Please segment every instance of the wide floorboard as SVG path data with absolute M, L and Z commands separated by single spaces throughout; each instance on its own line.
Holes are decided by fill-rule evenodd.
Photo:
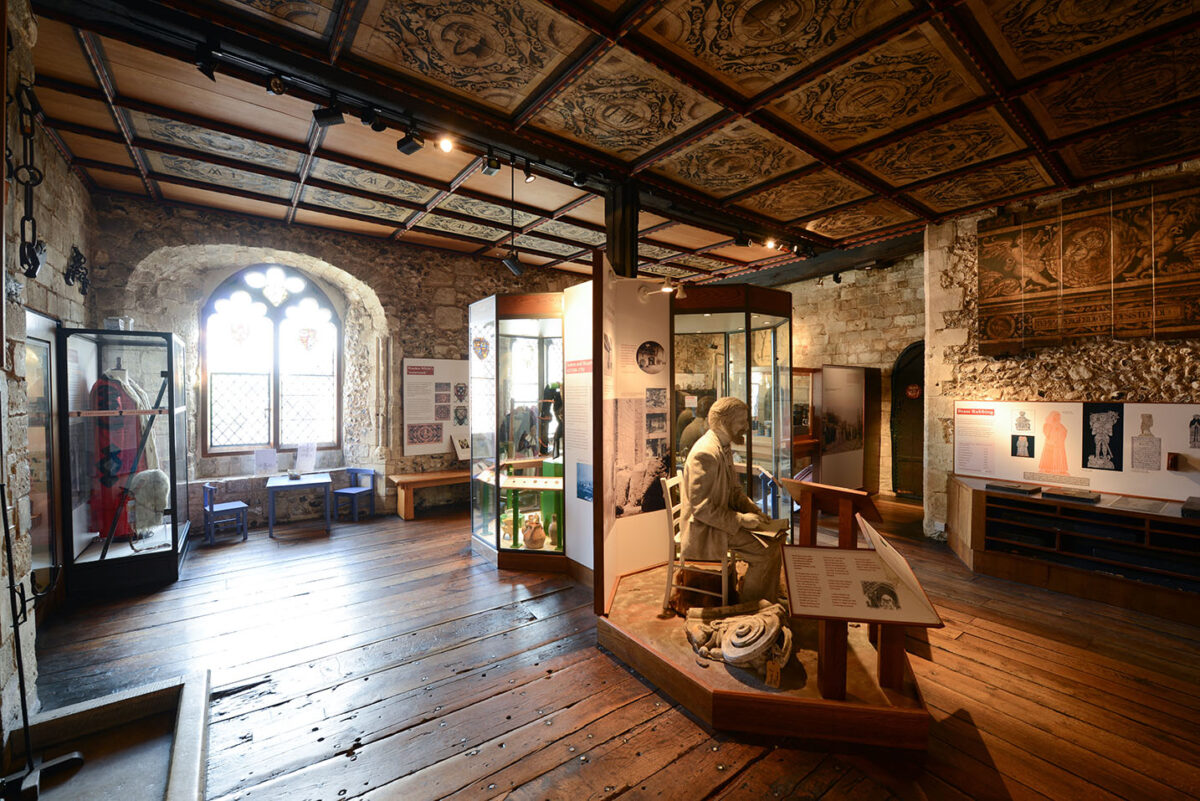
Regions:
M 278 541 L 252 531 L 250 541 L 195 548 L 178 583 L 149 595 L 89 605 L 61 613 L 38 633 L 39 695 L 47 709 L 190 671 L 209 669 L 213 683 L 207 792 L 210 799 L 550 799 L 966 798 L 1163 799 L 1200 797 L 1200 629 L 970 573 L 943 545 L 894 536 L 944 618 L 944 629 L 912 632 L 907 648 L 933 719 L 928 752 L 920 759 L 878 751 L 832 752 L 803 739 L 777 742 L 712 732 L 596 645 L 590 592 L 562 576 L 500 571 L 470 553 L 465 515 L 452 514 L 408 522 L 389 516 L 354 525 L 336 525 L 331 536 L 308 529 L 284 529 Z M 911 534 L 913 514 L 886 508 L 887 532 Z

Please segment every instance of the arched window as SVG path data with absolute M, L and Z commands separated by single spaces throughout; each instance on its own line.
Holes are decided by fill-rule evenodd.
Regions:
M 229 453 L 267 447 L 286 449 L 309 441 L 328 448 L 340 446 L 340 322 L 329 299 L 315 284 L 295 270 L 280 265 L 258 264 L 227 278 L 211 296 L 201 315 L 205 453 Z

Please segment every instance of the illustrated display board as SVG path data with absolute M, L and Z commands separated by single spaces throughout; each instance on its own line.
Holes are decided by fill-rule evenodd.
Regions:
M 906 561 L 861 515 L 856 515 L 857 524 L 874 550 L 784 545 L 784 569 L 789 591 L 789 602 L 792 616 L 925 626 L 941 626 L 941 620 Z
M 1200 404 L 1083 403 L 960 401 L 955 404 L 954 427 L 955 473 L 960 475 L 1175 500 L 1200 494 Z M 1185 456 L 1179 469 L 1167 470 L 1169 452 Z
M 661 283 L 638 279 L 619 278 L 608 272 L 604 295 L 604 318 L 602 322 L 604 428 L 605 510 L 604 550 L 605 608 L 610 605 L 619 577 L 666 561 L 667 510 L 659 479 L 666 476 L 670 461 L 668 416 L 671 374 L 670 305 L 668 295 L 660 291 Z
M 565 417 L 564 447 L 565 457 L 564 473 L 566 514 L 571 523 L 566 532 L 566 550 L 572 560 L 590 569 L 594 568 L 594 532 L 593 399 L 594 375 L 593 348 L 593 284 L 589 281 L 566 288 L 563 294 L 564 318 L 572 322 L 563 329 L 564 375 L 563 393 L 565 406 L 571 413 Z
M 1194 178 L 1173 178 L 1081 194 L 1030 212 L 999 216 L 979 223 L 978 256 L 980 354 L 1005 355 L 1031 348 L 1052 346 L 1099 337 L 1154 337 L 1158 339 L 1196 336 L 1200 331 L 1200 256 L 1194 244 L 1200 236 L 1200 187 Z
M 856 489 L 864 486 L 864 474 L 866 423 L 865 414 L 866 374 L 862 368 L 823 364 L 821 389 L 822 421 L 821 467 L 823 484 Z
M 468 437 L 469 408 L 468 395 L 468 364 L 466 360 L 406 359 L 402 363 L 403 380 L 404 456 L 439 454 L 457 450 L 454 445 L 455 436 Z

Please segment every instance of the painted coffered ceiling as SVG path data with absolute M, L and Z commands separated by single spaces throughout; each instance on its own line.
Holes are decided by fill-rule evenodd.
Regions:
M 903 237 L 935 221 L 1200 155 L 1200 3 L 1190 0 L 859 0 L 163 0 L 40 0 L 36 91 L 57 144 L 94 189 L 219 208 L 500 259 L 514 243 L 527 263 L 585 271 L 605 241 L 602 182 L 636 178 L 644 189 L 638 255 L 646 272 L 700 281 L 784 267 L 814 249 L 848 249 Z M 430 145 L 408 157 L 395 150 L 408 116 L 431 137 L 442 128 L 465 136 L 465 145 L 446 155 Z M 320 129 L 311 116 L 336 89 L 348 123 Z M 285 60 L 288 92 L 269 95 L 262 86 Z M 505 161 L 498 174 L 484 175 L 482 155 L 492 142 Z M 358 123 L 364 107 L 382 111 L 383 131 Z M 799 254 L 762 247 L 767 235 L 800 245 Z M 210 49 L 215 81 L 202 75 L 194 62 Z M 735 245 L 737 231 L 754 232 L 759 244 Z M 538 180 L 523 182 L 528 159 Z

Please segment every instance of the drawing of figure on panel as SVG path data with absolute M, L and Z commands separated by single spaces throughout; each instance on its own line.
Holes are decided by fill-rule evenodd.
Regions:
M 1090 415 L 1089 422 L 1095 444 L 1095 453 L 1088 459 L 1088 467 L 1099 467 L 1111 469 L 1113 465 L 1111 448 L 1110 443 L 1117 417 L 1115 412 L 1103 412 Z
M 1067 427 L 1061 422 L 1061 412 L 1054 411 L 1049 414 L 1043 426 L 1045 441 L 1039 466 L 1039 472 L 1060 475 L 1068 475 L 1066 448 Z
M 1024 436 L 1019 436 L 1017 439 L 1017 456 L 1028 458 L 1029 454 L 1028 442 L 1028 438 Z
M 1019 432 L 1027 432 L 1032 430 L 1032 422 L 1026 415 L 1026 411 L 1022 410 L 1018 412 L 1018 416 L 1014 420 L 1014 429 Z
M 1189 447 L 1193 449 L 1200 449 L 1200 414 L 1194 415 L 1189 424 Z
M 1123 409 L 1120 404 L 1100 403 L 1087 403 L 1083 404 L 1084 418 L 1088 423 L 1091 439 L 1085 437 L 1083 443 L 1082 464 L 1088 468 L 1119 471 L 1123 468 L 1122 449 L 1122 423 Z

